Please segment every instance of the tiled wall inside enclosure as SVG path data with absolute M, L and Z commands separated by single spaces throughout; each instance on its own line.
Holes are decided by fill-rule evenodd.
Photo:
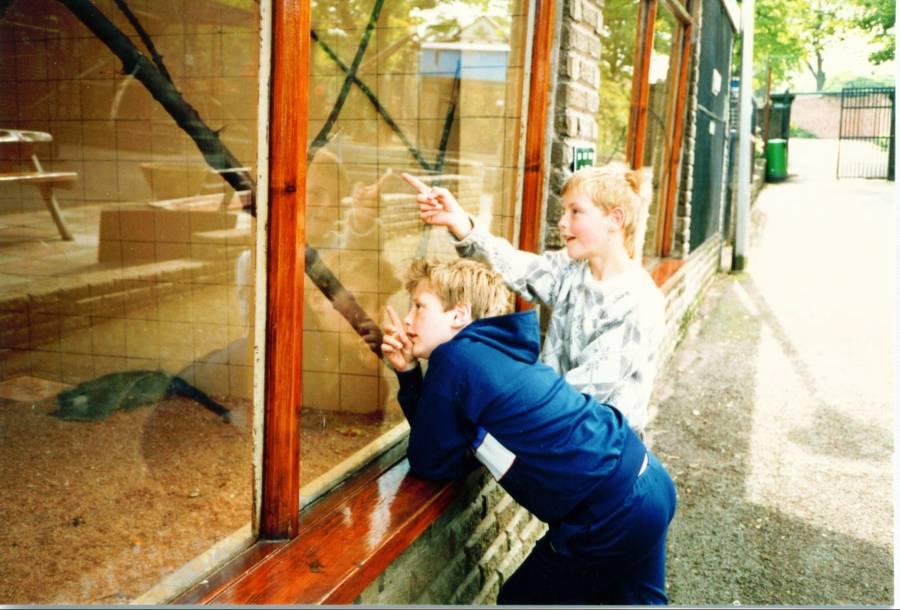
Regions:
M 196 144 L 134 74 L 123 73 L 121 60 L 60 1 L 12 2 L 0 24 L 0 128 L 48 132 L 54 139 L 35 148 L 44 170 L 78 174 L 69 187 L 53 189 L 75 240 L 61 241 L 45 208 L 39 189 L 25 182 L 0 182 L 0 309 L 15 326 L 3 325 L 2 377 L 30 374 L 73 383 L 121 369 L 158 368 L 182 374 L 211 393 L 249 397 L 251 373 L 248 340 L 253 279 L 252 247 L 253 225 L 235 197 L 229 211 L 218 211 L 220 201 L 231 192 L 204 160 Z M 257 139 L 258 7 L 250 0 L 245 3 L 130 1 L 127 5 L 135 13 L 182 97 L 243 165 L 255 172 Z M 109 20 L 146 58 L 152 55 L 113 0 L 94 1 L 100 20 Z M 34 170 L 31 160 L 20 147 L 0 146 L 0 174 Z
M 512 2 L 506 15 L 483 17 L 454 20 L 422 7 L 399 10 L 400 4 L 385 2 L 345 99 L 340 94 L 367 27 L 369 14 L 347 16 L 323 6 L 314 7 L 313 24 L 316 39 L 311 60 L 309 138 L 313 142 L 320 133 L 325 135 L 312 158 L 308 178 L 307 238 L 310 245 L 374 322 L 384 325 L 384 306 L 389 303 L 403 316 L 409 306 L 402 279 L 409 262 L 419 254 L 439 259 L 456 256 L 443 229 L 427 231 L 419 220 L 414 191 L 399 176 L 404 170 L 455 192 L 463 207 L 500 235 L 513 238 L 520 152 L 527 2 Z M 304 361 L 304 406 L 369 413 L 395 408 L 396 376 L 388 371 L 308 277 L 305 282 Z
M 0 3 L 0 424 L 0 462 L 8 466 L 0 503 L 17 544 L 4 544 L 0 598 L 17 604 L 130 604 L 184 566 L 210 566 L 209 548 L 232 548 L 245 542 L 232 537 L 253 518 L 253 319 L 255 222 L 215 170 L 222 163 L 205 161 L 189 131 L 207 130 L 205 144 L 224 146 L 256 178 L 260 4 L 254 0 L 21 0 Z M 126 73 L 113 49 L 146 57 L 141 71 Z M 49 134 L 53 140 L 35 143 L 40 169 L 27 152 L 25 131 Z M 51 195 L 55 195 L 62 218 L 59 229 L 54 221 Z M 177 122 L 178 110 L 195 118 Z M 163 59 L 152 68 L 153 48 Z M 169 378 L 177 374 L 195 389 Z
M 71 191 L 61 191 L 59 197 L 67 206 L 103 202 L 141 201 L 197 194 L 209 177 L 196 146 L 134 75 L 122 74 L 122 64 L 112 51 L 57 1 L 38 0 L 13 4 L 0 28 L 0 87 L 0 127 L 48 131 L 55 139 L 41 154 L 48 169 L 74 171 L 83 177 Z M 211 3 L 147 3 L 151 8 L 141 11 L 140 3 L 131 2 L 179 91 L 205 122 L 215 129 L 224 128 L 219 136 L 239 159 L 251 166 L 256 154 L 256 81 L 258 57 L 258 24 L 248 11 L 218 7 Z M 140 40 L 111 0 L 94 3 L 142 51 Z M 37 195 L 25 188 L 25 198 L 32 206 L 43 207 Z M 18 207 L 3 190 L 3 211 Z

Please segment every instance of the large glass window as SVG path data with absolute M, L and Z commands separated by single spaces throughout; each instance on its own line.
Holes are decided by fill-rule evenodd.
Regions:
M 29 0 L 0 3 L 0 476 L 0 572 L 0 600 L 6 603 L 120 604 L 134 601 L 179 576 L 189 581 L 211 562 L 192 561 L 211 549 L 248 536 L 252 507 L 254 217 L 250 214 L 257 162 L 259 6 L 254 0 L 72 1 Z
M 601 47 L 600 64 L 600 107 L 597 115 L 598 135 L 595 164 L 600 165 L 615 161 L 627 163 L 629 122 L 631 117 L 631 99 L 634 70 L 635 48 L 640 34 L 637 27 L 640 10 L 640 0 L 610 0 L 603 5 L 603 28 L 600 34 Z
M 402 276 L 415 256 L 456 257 L 443 229 L 431 231 L 419 221 L 414 192 L 398 175 L 407 171 L 453 191 L 465 208 L 500 235 L 513 238 L 522 128 L 522 99 L 527 18 L 525 1 L 436 3 L 427 0 L 401 4 L 373 0 L 347 3 L 353 11 L 322 2 L 313 4 L 314 45 L 311 60 L 307 237 L 317 264 L 306 274 L 303 349 L 303 397 L 301 454 L 302 497 L 309 497 L 404 432 L 406 423 L 396 401 L 396 378 L 377 354 L 386 303 L 404 315 L 409 305 Z
M 665 3 L 658 4 L 654 26 L 653 45 L 649 53 L 648 108 L 646 120 L 646 136 L 641 165 L 652 181 L 652 199 L 650 203 L 643 253 L 648 256 L 658 256 L 661 251 L 662 233 L 665 228 L 665 216 L 667 212 L 666 189 L 669 171 L 668 162 L 671 157 L 673 127 L 677 119 L 675 115 L 675 103 L 678 92 L 678 81 L 683 31 L 678 22 Z

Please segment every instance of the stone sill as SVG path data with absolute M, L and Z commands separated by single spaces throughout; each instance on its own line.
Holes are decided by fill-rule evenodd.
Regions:
M 171 601 L 177 605 L 218 604 L 234 605 L 279 604 L 350 604 L 411 544 L 434 522 L 463 490 L 463 481 L 438 484 L 411 476 L 405 454 L 405 440 L 372 462 L 327 495 L 301 510 L 298 536 L 289 541 L 259 540 L 206 579 Z M 645 261 L 645 266 L 659 286 L 665 291 L 667 282 L 676 277 L 687 261 L 672 259 Z

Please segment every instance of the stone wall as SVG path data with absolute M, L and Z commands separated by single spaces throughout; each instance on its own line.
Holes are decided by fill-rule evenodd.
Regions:
M 594 146 L 598 136 L 598 125 L 595 117 L 599 108 L 600 74 L 599 62 L 601 47 L 600 33 L 603 25 L 602 3 L 588 0 L 566 0 L 563 4 L 555 108 L 550 157 L 549 193 L 545 203 L 546 219 L 544 245 L 545 249 L 557 249 L 563 246 L 557 226 L 561 213 L 561 199 L 559 194 L 563 184 L 570 173 L 573 146 Z
M 517 568 L 539 538 L 546 532 L 547 526 L 516 503 L 484 469 L 480 468 L 467 479 L 464 492 L 425 533 L 421 536 L 361 594 L 355 603 L 368 605 L 383 604 L 473 604 L 486 605 L 495 603 L 500 586 Z
M 689 80 L 687 95 L 680 167 L 680 174 L 670 255 L 673 258 L 684 258 L 690 253 L 690 228 L 694 161 L 697 136 L 697 89 L 700 75 L 699 70 L 701 37 L 697 34 L 692 45 L 688 80 Z M 700 23 L 702 18 L 702 2 L 697 2 L 694 18 Z
M 823 138 L 838 138 L 840 125 L 841 103 L 840 95 L 798 95 L 794 100 L 791 107 L 791 126 L 813 134 L 812 137 Z
M 683 337 L 684 332 L 693 315 L 693 308 L 719 270 L 722 241 L 719 236 L 714 236 L 705 242 L 688 256 L 685 263 L 666 283 L 663 289 L 666 303 L 666 330 L 660 352 L 660 370 L 664 371 L 666 363 L 671 357 Z

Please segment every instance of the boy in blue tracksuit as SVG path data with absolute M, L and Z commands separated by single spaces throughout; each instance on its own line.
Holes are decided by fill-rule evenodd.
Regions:
M 387 327 L 382 350 L 400 380 L 399 401 L 411 427 L 408 456 L 412 472 L 428 479 L 460 478 L 481 462 L 515 500 L 550 526 L 547 533 L 499 592 L 498 604 L 665 604 L 665 538 L 676 504 L 674 484 L 661 464 L 645 447 L 620 412 L 574 390 L 550 368 L 538 362 L 540 337 L 535 311 L 507 314 L 509 297 L 500 276 L 482 264 L 464 258 L 442 263 L 414 262 L 408 273 L 406 286 L 412 297 L 410 311 L 403 320 L 388 306 L 392 324 Z M 422 375 L 419 359 L 429 359 L 427 374 Z

